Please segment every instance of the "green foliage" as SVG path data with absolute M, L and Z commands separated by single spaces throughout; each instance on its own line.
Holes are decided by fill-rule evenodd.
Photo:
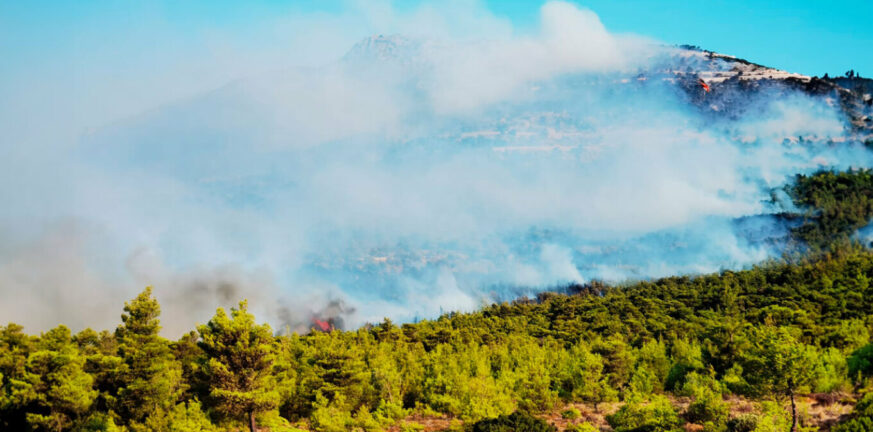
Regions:
M 354 424 L 356 427 L 368 432 L 381 432 L 382 430 L 381 424 L 373 416 L 366 407 L 362 405 L 358 409 L 353 416 Z
M 681 394 L 694 398 L 683 415 L 688 422 L 704 425 L 704 431 L 723 431 L 727 426 L 729 411 L 728 405 L 722 399 L 721 385 L 712 377 L 691 372 L 687 377 L 682 389 Z
M 616 432 L 659 432 L 678 431 L 682 423 L 673 407 L 665 397 L 657 395 L 646 401 L 637 395 L 632 395 L 620 409 L 607 417 L 607 421 Z
M 792 422 L 790 414 L 778 402 L 766 401 L 761 404 L 760 413 L 757 418 L 756 426 L 753 432 L 779 432 L 790 431 Z
M 316 397 L 316 401 L 314 409 L 310 418 L 312 423 L 316 430 L 323 432 L 338 432 L 347 431 L 355 424 L 355 420 L 349 412 L 344 407 L 344 399 L 341 394 L 337 395 L 332 402 L 319 392 Z
M 751 413 L 746 413 L 729 419 L 727 423 L 727 429 L 731 432 L 751 432 L 756 431 L 759 419 L 758 415 Z
M 166 429 L 160 429 L 170 432 L 210 432 L 215 430 L 215 428 L 209 419 L 202 410 L 200 404 L 196 399 L 189 402 L 177 404 L 168 414 L 166 420 L 157 423 Z
M 617 399 L 617 392 L 611 387 L 603 373 L 604 366 L 602 357 L 591 352 L 585 343 L 579 342 L 570 348 L 558 366 L 557 377 L 561 397 L 567 401 L 582 401 L 595 403 L 612 401 Z
M 161 309 L 158 303 L 151 295 L 151 287 L 148 287 L 130 303 L 125 304 L 122 320 L 123 324 L 117 328 L 115 335 L 118 342 L 118 355 L 123 363 L 118 366 L 116 379 L 119 386 L 114 405 L 131 431 L 160 431 L 167 430 L 168 426 L 164 420 L 168 418 L 166 414 L 172 410 L 184 390 L 181 365 L 172 354 L 168 341 L 159 336 L 160 326 L 158 318 Z
M 599 430 L 588 422 L 584 422 L 577 424 L 571 424 L 566 427 L 565 432 L 599 432 Z
M 425 430 L 425 426 L 415 422 L 402 422 L 399 427 L 401 432 L 417 432 Z
M 652 394 L 657 390 L 658 382 L 656 374 L 643 364 L 635 369 L 629 383 L 629 391 L 639 394 Z
M 846 356 L 839 350 L 833 347 L 829 347 L 818 351 L 812 385 L 812 391 L 822 393 L 841 392 L 847 392 L 851 391 L 851 376 Z
M 704 369 L 704 362 L 701 346 L 695 341 L 688 341 L 684 339 L 676 339 L 673 344 L 671 353 L 672 363 L 665 380 L 665 387 L 669 390 L 680 389 L 684 384 L 687 374 Z
M 207 324 L 197 327 L 201 337 L 200 346 L 209 359 L 203 368 L 209 383 L 209 402 L 221 414 L 236 418 L 247 416 L 254 429 L 255 414 L 276 408 L 278 404 L 278 393 L 271 389 L 272 379 L 271 371 L 273 351 L 273 338 L 269 326 L 256 324 L 254 317 L 247 309 L 247 301 L 241 301 L 238 309 L 232 309 L 230 318 L 221 307 Z
M 741 357 L 741 365 L 744 379 L 748 386 L 742 389 L 744 393 L 756 396 L 774 396 L 778 397 L 787 396 L 805 390 L 814 379 L 815 366 L 817 354 L 813 347 L 806 345 L 799 341 L 785 328 L 764 325 L 753 329 L 749 335 L 751 346 Z
M 804 216 L 805 222 L 793 230 L 794 235 L 816 249 L 824 249 L 835 243 L 846 242 L 856 230 L 867 225 L 873 216 L 873 171 L 864 169 L 841 172 L 823 171 L 810 176 L 798 174 L 794 183 L 786 188 L 797 206 L 809 209 Z
M 835 432 L 873 432 L 873 393 L 867 393 L 857 404 L 854 409 L 851 417 L 837 425 L 832 430 Z
M 873 432 L 873 417 L 858 417 L 839 424 L 832 429 L 833 432 Z
M 472 344 L 456 348 L 446 345 L 440 345 L 431 353 L 425 371 L 424 395 L 428 404 L 439 411 L 449 413 L 465 420 L 475 420 L 494 417 L 511 412 L 517 407 L 509 388 L 500 384 L 498 378 L 493 375 L 487 349 Z
M 548 410 L 556 406 L 559 401 L 559 392 L 553 384 L 554 378 L 551 372 L 558 368 L 559 360 L 554 353 L 563 349 L 557 343 L 536 341 L 530 338 L 511 335 L 502 344 L 488 348 L 492 371 L 497 370 L 497 385 L 510 389 L 512 395 L 521 410 L 538 412 Z
M 629 383 L 634 374 L 636 359 L 628 341 L 616 334 L 606 339 L 597 339 L 593 346 L 593 351 L 602 356 L 605 361 L 604 370 L 609 386 L 616 389 L 624 389 Z
M 849 376 L 859 382 L 862 378 L 867 378 L 873 376 L 873 344 L 868 344 L 858 349 L 852 353 L 848 360 Z
M 34 351 L 28 357 L 26 365 L 26 379 L 29 385 L 28 394 L 20 396 L 32 405 L 26 416 L 27 421 L 34 430 L 57 431 L 71 429 L 77 420 L 85 415 L 98 394 L 92 387 L 93 378 L 83 370 L 85 360 L 80 354 L 71 337 L 69 329 L 64 326 L 60 326 L 42 335 Z
M 866 281 L 873 277 L 873 252 L 854 246 L 788 262 L 773 262 L 747 270 L 690 277 L 673 277 L 613 287 L 597 283 L 583 288 L 578 295 L 547 294 L 534 301 L 494 304 L 474 313 L 454 314 L 399 327 L 388 321 L 351 331 L 275 336 L 267 325 L 258 325 L 243 303 L 229 314 L 220 309 L 207 324 L 173 342 L 160 337 L 159 306 L 148 289 L 125 305 L 121 324 L 114 333 L 85 330 L 73 336 L 63 326 L 33 338 L 13 324 L 0 328 L 0 430 L 165 431 L 206 431 L 247 427 L 253 418 L 266 429 L 281 431 L 308 428 L 328 431 L 417 429 L 409 415 L 446 416 L 461 424 L 499 427 L 509 421 L 528 421 L 515 411 L 538 413 L 577 403 L 625 402 L 609 419 L 616 431 L 676 430 L 682 421 L 666 398 L 666 394 L 691 398 L 683 419 L 702 425 L 705 431 L 787 431 L 791 420 L 786 398 L 808 392 L 857 392 L 873 375 L 873 346 L 869 342 L 873 313 L 873 289 Z M 728 419 L 723 396 L 732 393 L 767 402 L 757 414 Z M 868 415 L 857 412 L 845 428 L 863 428 Z M 590 424 L 573 426 L 590 432 Z
M 502 415 L 496 418 L 481 420 L 471 425 L 468 430 L 471 432 L 557 432 L 557 428 L 540 419 L 522 411 L 517 411 L 508 415 Z
M 648 376 L 638 379 L 638 386 L 645 386 L 651 392 L 662 392 L 671 368 L 671 361 L 668 354 L 668 350 L 664 342 L 660 341 L 649 341 L 645 343 L 637 350 L 636 359 L 637 360 L 635 374 L 642 370 L 646 371 Z M 632 388 L 633 386 L 633 377 L 632 379 Z
M 857 416 L 864 416 L 873 417 L 873 392 L 869 393 L 866 393 L 858 402 L 854 408 L 854 414 Z
M 0 327 L 0 430 L 26 430 L 28 426 L 26 422 L 26 407 L 37 397 L 31 381 L 27 368 L 27 360 L 34 347 L 33 339 L 22 332 L 23 328 L 17 324 L 11 323 L 4 327 Z
M 864 320 L 860 319 L 847 319 L 839 322 L 837 326 L 832 327 L 828 336 L 832 339 L 831 345 L 843 352 L 850 352 L 860 348 L 865 345 L 871 340 L 870 336 L 870 332 Z
M 297 427 L 299 425 L 293 425 L 285 418 L 279 415 L 279 413 L 275 410 L 264 412 L 257 416 L 258 431 L 281 432 L 304 432 L 304 430 Z
M 579 418 L 581 417 L 581 413 L 577 408 L 573 407 L 570 408 L 565 410 L 561 412 L 561 414 L 562 418 L 570 420 L 574 420 Z
M 117 426 L 112 416 L 106 413 L 96 412 L 87 418 L 78 429 L 78 432 L 121 432 L 126 430 L 122 427 Z

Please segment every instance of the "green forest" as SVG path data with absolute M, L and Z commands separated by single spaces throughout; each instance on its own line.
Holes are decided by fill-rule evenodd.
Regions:
M 693 276 L 679 276 L 614 286 L 598 283 L 574 287 L 572 294 L 542 293 L 535 298 L 491 305 L 473 313 L 450 313 L 433 320 L 397 325 L 388 320 L 353 330 L 288 334 L 256 321 L 244 301 L 229 311 L 221 309 L 207 322 L 175 341 L 160 336 L 160 306 L 148 288 L 124 305 L 117 329 L 74 333 L 63 324 L 39 335 L 28 335 L 14 322 L 0 328 L 0 431 L 384 431 L 456 430 L 461 431 L 501 431 L 748 432 L 832 430 L 836 432 L 873 432 L 873 251 L 851 237 L 873 217 L 873 173 L 866 170 L 798 176 L 787 191 L 804 212 L 790 216 L 799 222 L 791 232 L 797 247 L 783 258 L 745 270 Z

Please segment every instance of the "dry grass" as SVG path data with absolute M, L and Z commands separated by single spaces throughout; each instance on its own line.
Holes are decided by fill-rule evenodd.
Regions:
M 833 425 L 846 418 L 851 412 L 854 406 L 854 398 L 844 396 L 848 395 L 840 395 L 844 397 L 830 397 L 824 398 L 816 397 L 804 398 L 802 402 L 806 404 L 807 408 L 804 414 L 804 420 L 809 422 L 808 424 L 817 426 L 820 431 L 829 431 Z
M 411 415 L 404 420 L 407 422 L 416 423 L 424 426 L 424 431 L 440 431 L 449 429 L 456 420 L 448 416 L 434 417 L 428 417 L 417 415 Z M 386 430 L 390 432 L 398 432 L 401 430 L 400 425 L 396 425 Z
M 855 399 L 849 395 L 828 395 L 814 394 L 806 397 L 798 398 L 798 408 L 802 424 L 815 427 L 821 431 L 828 432 L 834 424 L 843 419 L 852 411 Z M 621 407 L 622 403 L 601 403 L 596 409 L 591 404 L 574 403 L 562 406 L 552 411 L 537 416 L 557 427 L 559 431 L 564 431 L 569 425 L 587 422 L 602 431 L 612 431 L 605 417 L 615 412 Z M 405 418 L 406 422 L 416 423 L 424 427 L 424 431 L 431 432 L 444 431 L 462 422 L 449 416 L 424 416 L 416 414 Z M 755 412 L 757 408 L 756 403 L 741 397 L 732 396 L 725 399 L 732 417 Z M 671 403 L 679 413 L 683 413 L 691 402 L 690 398 L 670 397 Z M 572 408 L 578 410 L 581 415 L 576 419 L 564 419 L 560 413 Z M 685 432 L 701 432 L 702 425 L 688 423 L 684 425 Z M 400 424 L 386 429 L 390 432 L 400 432 Z

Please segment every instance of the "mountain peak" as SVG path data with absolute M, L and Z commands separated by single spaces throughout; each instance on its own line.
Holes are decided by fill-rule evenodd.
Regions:
M 380 35 L 372 35 L 355 44 L 347 53 L 344 57 L 345 61 L 365 60 L 374 61 L 394 61 L 409 58 L 413 51 L 419 44 L 404 36 L 398 35 Z

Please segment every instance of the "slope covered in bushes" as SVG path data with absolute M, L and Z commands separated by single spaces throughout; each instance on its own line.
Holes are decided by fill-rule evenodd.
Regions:
M 423 429 L 414 419 L 446 417 L 449 427 L 476 430 L 550 430 L 551 426 L 531 416 L 582 403 L 596 411 L 609 404 L 605 419 L 614 431 L 674 431 L 689 423 L 708 431 L 767 431 L 812 427 L 799 396 L 812 393 L 848 400 L 873 388 L 873 285 L 873 251 L 845 241 L 869 216 L 870 172 L 821 173 L 799 179 L 792 192 L 799 205 L 809 206 L 808 223 L 796 231 L 817 248 L 807 257 L 764 263 L 752 269 L 697 276 L 679 276 L 618 286 L 596 283 L 574 287 L 572 294 L 550 294 L 487 306 L 474 313 L 451 313 L 434 320 L 396 325 L 388 320 L 352 331 L 314 332 L 306 335 L 284 334 L 257 322 L 244 301 L 229 314 L 222 309 L 207 323 L 174 342 L 160 336 L 160 306 L 148 289 L 125 305 L 119 326 L 113 331 L 71 331 L 63 325 L 39 335 L 29 335 L 13 323 L 0 328 L 0 430 L 105 431 L 317 430 L 321 431 Z M 868 430 L 867 395 L 854 414 L 838 427 L 841 432 Z M 755 410 L 741 415 L 730 412 L 726 400 L 734 396 L 755 402 Z M 573 430 L 593 430 L 572 408 L 565 411 Z M 827 248 L 818 236 L 842 238 Z
M 792 394 L 854 391 L 868 387 L 873 369 L 873 347 L 869 342 L 873 318 L 873 253 L 857 247 L 799 263 L 770 263 L 750 270 L 693 277 L 674 277 L 622 287 L 585 286 L 575 295 L 542 294 L 538 299 L 493 305 L 471 314 L 449 314 L 435 320 L 397 326 L 387 320 L 355 331 L 274 336 L 267 326 L 256 323 L 243 304 L 230 315 L 221 310 L 208 324 L 175 342 L 159 337 L 158 306 L 148 290 L 127 305 L 122 323 L 114 332 L 85 330 L 74 335 L 63 325 L 38 336 L 25 335 L 14 323 L 2 328 L 0 335 L 0 372 L 2 376 L 2 418 L 4 430 L 23 430 L 31 426 L 48 430 L 107 430 L 109 424 L 134 430 L 202 430 L 249 425 L 252 416 L 275 431 L 292 424 L 318 430 L 378 429 L 402 423 L 409 414 L 444 414 L 468 422 L 507 415 L 519 409 L 535 413 L 551 410 L 570 402 L 603 403 L 624 400 L 625 406 L 609 418 L 615 430 L 676 429 L 683 419 L 720 431 L 739 421 L 728 417 L 722 396 L 732 394 L 763 401 L 787 401 Z M 683 413 L 676 413 L 661 395 L 686 396 L 693 401 Z

